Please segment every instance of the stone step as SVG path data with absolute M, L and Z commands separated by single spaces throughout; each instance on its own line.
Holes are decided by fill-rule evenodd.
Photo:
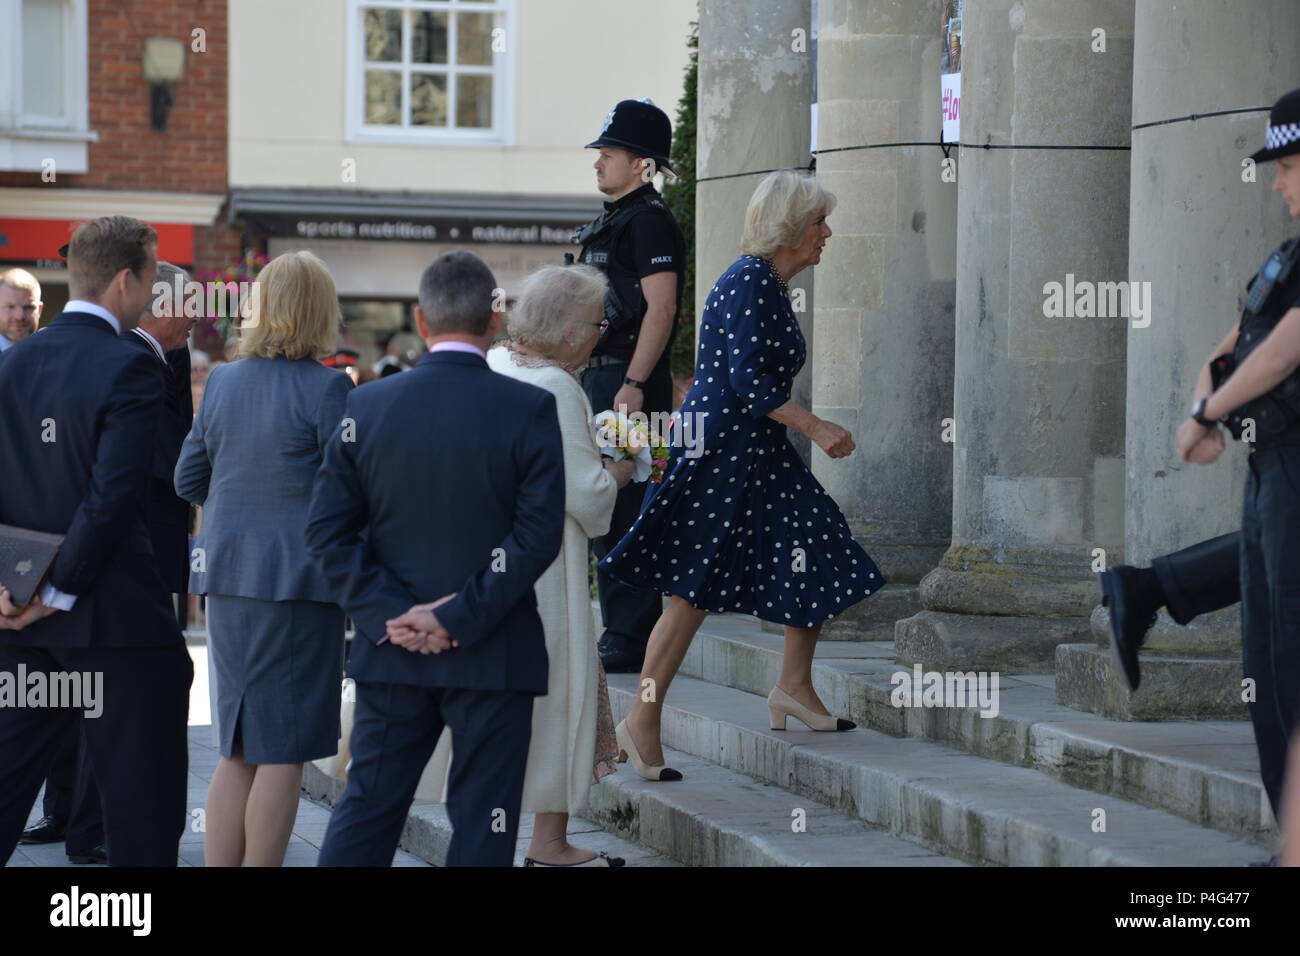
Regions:
M 770 731 L 765 700 L 757 695 L 687 677 L 676 678 L 665 702 L 663 733 L 666 746 L 782 789 L 768 789 L 733 778 L 726 790 L 714 793 L 711 777 L 702 783 L 698 802 L 679 784 L 617 782 L 672 807 L 672 836 L 655 836 L 652 845 L 686 862 L 714 862 L 708 849 L 691 850 L 689 816 L 713 807 L 713 814 L 738 813 L 755 792 L 770 803 L 772 818 L 764 822 L 773 839 L 786 830 L 791 809 L 808 799 L 949 856 L 994 865 L 1067 865 L 1186 866 L 1241 865 L 1268 855 L 1258 846 L 1146 806 L 1074 787 L 1037 770 L 1011 766 L 928 741 L 892 736 L 864 728 L 844 733 L 813 733 L 791 719 L 786 731 Z M 616 720 L 625 716 L 637 687 L 637 675 L 609 675 L 609 689 Z M 709 773 L 707 766 L 668 753 L 664 757 L 690 780 L 693 772 Z M 1105 823 L 1104 832 L 1093 832 L 1098 821 Z M 644 823 L 638 839 L 647 843 Z
M 435 866 L 443 866 L 453 829 L 443 804 L 427 801 L 415 801 L 409 813 L 399 845 L 402 849 Z M 592 851 L 605 851 L 610 857 L 622 857 L 628 866 L 681 866 L 656 851 L 629 841 L 593 822 L 571 817 L 567 834 L 573 844 Z M 333 807 L 342 796 L 345 782 L 328 776 L 311 763 L 304 766 L 303 788 L 309 796 Z M 522 866 L 532 833 L 533 815 L 523 814 L 515 857 L 515 866 Z
M 1249 721 L 1183 720 L 1154 723 L 1114 721 L 1057 704 L 1052 675 L 1000 675 L 998 715 L 982 718 L 975 709 L 893 706 L 893 674 L 909 670 L 895 664 L 890 642 L 824 642 L 819 643 L 813 670 L 816 689 L 830 711 L 888 735 L 937 741 L 977 756 L 1043 772 L 1069 785 L 1169 812 L 1194 823 L 1266 845 L 1275 840 L 1276 828 L 1259 778 L 1257 754 Z M 765 697 L 779 675 L 782 638 L 764 633 L 755 618 L 738 615 L 709 615 L 688 652 L 680 673 Z
M 682 781 L 660 783 L 642 780 L 627 764 L 592 788 L 588 817 L 611 831 L 691 866 L 965 866 L 961 861 L 872 828 L 821 803 L 666 747 L 665 760 L 685 775 Z

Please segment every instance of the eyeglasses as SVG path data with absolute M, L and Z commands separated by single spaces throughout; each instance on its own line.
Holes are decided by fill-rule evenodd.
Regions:
M 602 336 L 610 326 L 610 320 L 606 318 L 601 320 L 600 322 L 591 322 L 586 324 L 589 324 L 598 327 Z

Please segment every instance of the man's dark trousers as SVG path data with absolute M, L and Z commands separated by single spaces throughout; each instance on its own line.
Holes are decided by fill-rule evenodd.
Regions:
M 178 844 L 186 823 L 186 730 L 192 664 L 183 642 L 163 647 L 50 648 L 0 643 L 0 670 L 16 675 L 21 664 L 27 672 L 102 673 L 102 713 L 97 717 L 81 717 L 86 751 L 100 785 L 108 854 L 114 866 L 176 866 Z M 5 708 L 5 720 L 0 721 L 0 767 L 7 769 L 5 787 L 0 788 L 0 863 L 8 860 L 22 832 L 30 810 L 59 748 L 82 711 L 50 708 Z M 179 765 L 160 760 L 158 754 L 176 754 Z
M 88 760 L 78 759 L 84 747 L 80 711 L 70 723 L 49 771 L 46 781 L 42 807 L 43 815 L 62 822 L 66 826 L 65 848 L 69 855 L 85 854 L 105 843 L 99 792 Z
M 513 866 L 531 731 L 534 696 L 526 692 L 432 687 L 358 682 L 352 745 L 354 757 L 343 798 L 332 815 L 317 865 L 390 867 L 418 782 L 446 725 L 452 734 L 453 750 L 447 785 L 447 809 L 453 828 L 445 866 Z
M 1255 701 L 1248 703 L 1260 759 L 1262 781 L 1276 819 L 1280 819 L 1281 800 L 1288 744 L 1300 711 L 1300 554 L 1300 447 L 1261 448 L 1250 453 L 1243 511 L 1241 558 L 1243 660 L 1245 677 L 1254 681 Z
M 649 635 L 662 611 L 662 595 L 655 591 L 631 587 L 614 579 L 602 568 L 597 568 L 597 580 L 604 630 L 601 643 L 614 650 L 621 644 L 631 657 L 642 658 Z M 594 539 L 593 546 L 597 560 L 601 560 L 616 546 L 639 516 L 647 487 L 645 483 L 630 482 L 618 492 L 607 535 Z M 614 399 L 628 373 L 628 363 L 620 363 L 588 368 L 582 374 L 582 385 L 595 413 L 614 409 Z M 672 411 L 673 384 L 668 361 L 664 358 L 646 381 L 642 411 L 647 417 L 656 412 L 667 413 Z
M 1166 597 L 1166 608 L 1174 621 L 1184 626 L 1197 616 L 1234 605 L 1241 600 L 1240 569 L 1241 532 L 1234 532 L 1205 541 L 1171 554 L 1154 558 L 1151 565 L 1158 577 Z

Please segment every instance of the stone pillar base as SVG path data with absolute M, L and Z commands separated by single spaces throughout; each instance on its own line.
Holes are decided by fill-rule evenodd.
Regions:
M 950 613 L 926 610 L 898 623 L 895 630 L 896 660 L 903 665 L 921 664 L 925 669 L 997 671 L 1004 674 L 1054 672 L 1057 644 L 1077 642 L 1088 638 L 1088 620 L 1080 616 L 1009 616 Z
M 1235 606 L 1198 617 L 1189 626 L 1181 626 L 1170 618 L 1164 608 L 1160 610 L 1155 624 L 1148 633 L 1141 651 L 1161 657 L 1180 657 L 1226 659 L 1239 658 L 1241 653 L 1240 608 Z M 1091 633 L 1096 644 L 1103 649 L 1109 649 L 1111 631 L 1108 609 L 1098 604 L 1091 614 Z
M 921 582 L 921 598 L 926 609 L 972 615 L 1013 615 L 1033 618 L 1045 615 L 1076 616 L 1086 626 L 1086 617 L 1097 600 L 1097 585 L 1081 548 L 1078 554 L 1045 548 L 994 548 L 981 544 L 953 542 L 939 563 Z
M 1130 693 L 1114 672 L 1110 650 L 1091 643 L 1062 644 L 1056 651 L 1056 696 L 1059 704 L 1114 720 L 1148 721 L 1186 719 L 1248 719 L 1247 707 L 1241 698 L 1243 673 L 1241 660 L 1182 657 L 1140 657 L 1141 683 L 1137 693 Z

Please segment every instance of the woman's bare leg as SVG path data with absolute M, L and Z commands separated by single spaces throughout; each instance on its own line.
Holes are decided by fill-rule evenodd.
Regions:
M 303 765 L 299 764 L 265 764 L 257 766 L 248 798 L 244 824 L 246 839 L 245 864 L 249 866 L 274 867 L 282 866 L 300 801 Z
M 245 811 L 256 768 L 244 762 L 240 752 L 236 751 L 231 759 L 221 757 L 211 780 L 205 803 L 205 830 L 204 847 L 205 867 L 238 867 L 242 864 L 245 848 Z
M 664 761 L 660 736 L 660 723 L 663 704 L 668 688 L 676 674 L 692 641 L 708 612 L 692 607 L 684 598 L 673 596 L 651 632 L 636 695 L 627 719 L 627 727 L 643 761 L 652 766 L 661 765 Z
M 784 650 L 781 673 L 777 685 L 797 701 L 821 716 L 829 714 L 813 688 L 811 670 L 816 645 L 822 625 L 818 624 L 811 627 L 798 627 L 786 626 L 784 630 Z

